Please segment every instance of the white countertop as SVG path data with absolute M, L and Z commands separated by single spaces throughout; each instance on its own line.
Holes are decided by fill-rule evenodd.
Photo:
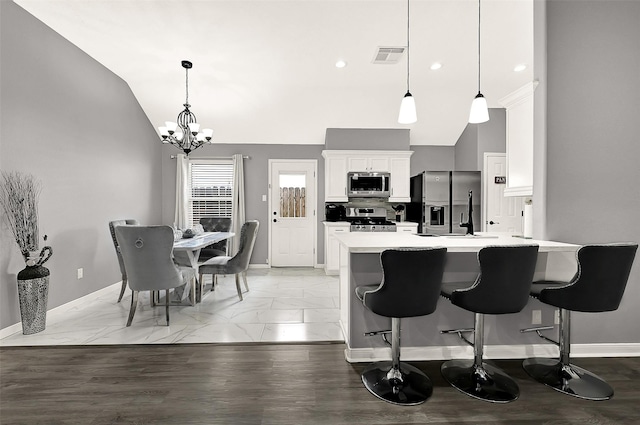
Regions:
M 351 252 L 374 253 L 380 252 L 386 249 L 402 247 L 406 248 L 437 247 L 445 247 L 451 252 L 476 252 L 487 245 L 524 245 L 535 244 L 539 245 L 539 252 L 565 251 L 576 251 L 580 245 L 551 241 L 544 241 L 511 236 L 511 234 L 489 233 L 476 232 L 476 236 L 439 236 L 425 237 L 412 234 L 392 232 L 351 232 L 349 233 L 336 234 L 336 239 Z

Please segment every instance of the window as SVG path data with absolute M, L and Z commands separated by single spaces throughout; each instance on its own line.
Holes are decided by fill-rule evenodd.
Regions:
M 233 162 L 230 158 L 229 160 L 191 160 L 189 164 L 189 192 L 188 209 L 190 213 L 189 223 L 191 227 L 199 223 L 200 218 L 205 217 L 232 217 L 233 169 Z

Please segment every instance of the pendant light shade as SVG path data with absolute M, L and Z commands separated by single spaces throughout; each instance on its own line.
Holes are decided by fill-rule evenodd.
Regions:
M 401 103 L 398 121 L 401 124 L 411 124 L 417 122 L 417 117 L 415 101 L 413 97 L 410 92 L 407 92 L 403 98 Z
M 486 100 L 482 94 L 478 92 L 478 94 L 473 101 L 471 106 L 469 118 L 469 123 L 481 123 L 489 121 L 488 107 Z
M 471 106 L 468 123 L 481 123 L 489 121 L 489 118 L 487 102 L 480 90 L 481 52 L 480 48 L 481 48 L 480 38 L 481 32 L 481 20 L 480 22 L 481 14 L 481 0 L 478 0 L 478 93 L 474 99 Z
M 409 35 L 410 34 L 409 27 L 410 18 L 409 7 L 409 0 L 407 0 L 407 91 L 401 102 L 401 104 L 398 119 L 398 123 L 403 124 L 411 124 L 417 122 L 417 115 L 415 101 L 409 89 L 410 64 Z

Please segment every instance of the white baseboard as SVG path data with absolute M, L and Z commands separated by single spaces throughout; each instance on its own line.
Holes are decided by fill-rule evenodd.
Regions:
M 85 305 L 95 299 L 106 293 L 114 292 L 113 286 L 121 287 L 122 281 L 118 281 L 118 282 L 74 300 L 54 308 L 47 311 L 47 315 L 62 314 L 78 306 Z M 0 330 L 0 339 L 4 338 L 21 331 L 22 327 L 21 322 L 11 325 Z
M 260 269 L 271 268 L 269 264 L 250 264 L 249 267 L 251 269 Z
M 551 344 L 534 344 L 530 345 L 487 345 L 484 349 L 484 357 L 488 359 L 514 359 L 534 357 L 558 357 L 558 348 Z M 473 359 L 473 348 L 469 346 L 435 346 L 433 347 L 401 347 L 401 359 L 409 361 L 421 361 L 459 359 Z M 640 343 L 621 343 L 617 344 L 571 344 L 571 354 L 572 358 L 589 357 L 640 357 Z M 351 363 L 380 361 L 391 359 L 390 348 L 382 347 L 378 348 L 345 348 L 345 359 Z

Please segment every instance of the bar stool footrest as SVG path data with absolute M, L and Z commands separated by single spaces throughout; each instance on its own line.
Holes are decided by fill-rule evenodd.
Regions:
M 392 361 L 383 361 L 377 362 L 367 367 L 362 373 L 362 381 L 368 391 L 380 399 L 393 404 L 406 406 L 417 405 L 423 403 L 432 395 L 433 389 L 433 385 L 428 377 L 419 369 L 407 363 L 400 362 L 400 366 L 401 380 L 388 378 L 389 372 L 392 368 Z
M 584 369 L 572 364 L 564 365 L 557 359 L 544 358 L 531 358 L 523 361 L 523 368 L 533 379 L 558 391 L 568 395 L 583 399 L 598 401 L 602 401 L 610 399 L 614 393 L 613 388 L 601 378 L 594 374 Z
M 444 378 L 455 388 L 471 397 L 485 401 L 496 403 L 506 403 L 514 401 L 519 397 L 519 388 L 516 382 L 502 370 L 486 362 L 482 362 L 482 368 L 478 368 L 471 360 L 450 360 L 443 363 L 441 367 L 441 372 Z

